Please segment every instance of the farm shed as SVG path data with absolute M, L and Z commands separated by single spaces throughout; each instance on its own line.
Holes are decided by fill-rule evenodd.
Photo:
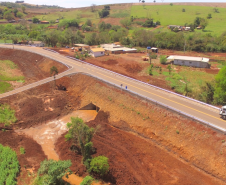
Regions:
M 102 47 L 106 50 L 111 52 L 113 54 L 128 53 L 133 53 L 137 52 L 137 49 L 133 48 L 123 47 L 119 45 L 111 44 L 102 44 L 101 47 Z
M 176 56 L 172 55 L 167 58 L 167 60 L 173 60 L 173 64 L 176 65 L 181 65 L 194 67 L 201 68 L 210 68 L 209 60 L 208 58 L 198 57 L 181 56 Z
M 104 56 L 105 54 L 105 50 L 102 48 L 91 48 L 90 50 L 90 54 L 94 57 Z

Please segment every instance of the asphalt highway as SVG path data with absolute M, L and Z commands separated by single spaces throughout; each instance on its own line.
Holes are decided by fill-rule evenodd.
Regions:
M 68 75 L 80 72 L 85 73 L 94 77 L 101 79 L 117 86 L 125 91 L 133 92 L 134 93 L 140 95 L 145 98 L 153 100 L 165 105 L 170 109 L 173 109 L 186 114 L 194 119 L 201 120 L 201 122 L 217 129 L 223 132 L 226 132 L 226 121 L 219 117 L 219 109 L 215 107 L 206 105 L 200 102 L 182 97 L 151 86 L 142 82 L 135 80 L 107 70 L 71 59 L 57 53 L 37 47 L 19 46 L 14 46 L 14 49 L 20 49 L 39 54 L 60 62 L 71 67 L 66 71 L 56 76 L 57 79 L 62 77 Z M 53 77 L 52 77 L 30 84 L 6 93 L 0 94 L 0 98 L 3 98 L 7 96 L 24 91 L 53 80 Z M 12 50 L 13 46 L 11 45 L 0 45 L 0 47 L 11 48 Z

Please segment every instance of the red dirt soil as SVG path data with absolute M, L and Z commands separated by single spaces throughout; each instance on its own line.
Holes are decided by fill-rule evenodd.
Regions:
M 101 111 L 100 111 L 94 121 L 91 121 L 87 124 L 92 127 L 101 126 L 100 130 L 96 134 L 93 139 L 93 144 L 97 151 L 97 153 L 92 157 L 103 155 L 109 158 L 110 169 L 108 174 L 104 177 L 105 181 L 109 182 L 112 184 L 154 184 L 178 184 L 182 185 L 193 184 L 217 184 L 217 181 L 216 181 L 204 174 L 194 167 L 188 166 L 186 162 L 181 161 L 177 159 L 168 152 L 156 145 L 153 141 L 139 137 L 139 136 L 132 132 L 124 131 L 125 130 L 131 130 L 126 122 L 121 121 L 117 123 L 109 123 L 107 114 Z M 64 134 L 56 143 L 56 149 L 60 156 L 61 161 L 70 159 L 73 163 L 72 170 L 83 176 L 87 175 L 84 167 L 81 163 L 81 156 L 70 150 L 71 142 L 65 143 Z M 110 125 L 116 125 L 122 128 L 123 124 L 123 131 Z M 98 177 L 95 173 L 94 176 Z
M 32 178 L 32 176 L 31 175 L 39 169 L 41 161 L 42 161 L 47 158 L 42 149 L 40 145 L 32 139 L 28 137 L 23 135 L 19 135 L 13 131 L 12 130 L 8 130 L 4 132 L 0 131 L 0 143 L 4 146 L 8 146 L 14 150 L 17 154 L 20 166 L 20 175 L 17 180 L 18 180 L 18 185 L 23 185 L 29 183 Z M 24 148 L 26 153 L 24 154 L 20 154 L 20 147 Z
M 114 184 L 178 184 L 226 184 L 226 159 L 226 145 L 221 141 L 226 140 L 224 135 L 216 132 L 204 126 L 157 106 L 132 96 L 96 80 L 88 76 L 78 74 L 71 77 L 64 77 L 58 80 L 56 85 L 61 84 L 67 88 L 67 92 L 53 90 L 52 83 L 45 84 L 30 90 L 0 100 L 0 103 L 7 103 L 16 110 L 16 114 L 18 118 L 18 122 L 13 125 L 12 128 L 27 128 L 39 124 L 43 124 L 52 119 L 56 119 L 93 102 L 105 112 L 109 112 L 109 117 L 105 114 L 100 112 L 95 121 L 88 124 L 93 125 L 101 124 L 101 129 L 93 139 L 94 145 L 97 149 L 97 155 L 107 155 L 111 166 L 110 173 L 104 178 Z M 65 142 L 63 135 L 60 140 L 56 144 L 56 148 L 60 156 L 71 159 L 73 164 L 72 168 L 78 175 L 86 175 L 85 167 L 81 164 L 81 156 L 76 155 L 69 150 L 70 144 Z M 179 135 L 175 132 L 179 129 Z M 3 123 L 0 127 L 3 128 Z

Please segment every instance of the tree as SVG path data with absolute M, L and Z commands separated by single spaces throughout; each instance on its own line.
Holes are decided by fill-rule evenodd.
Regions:
M 167 68 L 169 70 L 169 74 L 171 74 L 172 67 L 170 66 L 172 65 L 168 65 Z
M 206 19 L 202 18 L 200 20 L 200 25 L 202 29 L 203 31 L 208 24 L 208 21 Z
M 129 18 L 125 18 L 125 19 L 120 20 L 120 23 L 125 27 L 129 27 L 131 24 L 131 20 Z
M 209 13 L 207 17 L 207 19 L 211 19 L 212 17 L 213 16 Z
M 23 13 L 25 13 L 26 9 L 26 7 L 24 6 L 21 7 Z
M 101 175 L 102 176 L 104 176 L 109 170 L 108 158 L 104 156 L 100 156 L 93 158 L 90 163 L 90 167 L 89 171 L 92 171 Z
M 173 3 L 170 3 L 170 6 L 173 6 Z
M 86 176 L 80 184 L 81 185 L 91 185 L 94 180 L 95 179 L 90 176 Z
M 35 185 L 43 184 L 50 185 L 56 185 L 54 184 L 60 185 L 64 185 L 65 183 L 63 179 L 61 178 L 65 177 L 68 178 L 69 175 L 73 173 L 71 171 L 69 168 L 72 164 L 70 160 L 64 161 L 60 161 L 62 160 L 57 161 L 50 159 L 51 160 L 46 160 L 42 161 L 40 167 L 38 171 L 38 176 L 35 181 L 34 184 Z
M 4 13 L 4 18 L 9 21 L 10 19 L 11 21 L 14 17 L 10 10 L 6 11 Z
M 13 11 L 15 17 L 17 17 L 18 9 L 16 7 Z
M 148 69 L 148 73 L 149 75 L 153 75 L 153 70 L 152 72 L 153 68 L 153 64 L 151 64 Z
M 105 5 L 104 8 L 106 10 L 110 10 L 110 6 L 109 5 Z
M 58 73 L 58 71 L 57 67 L 53 66 L 50 68 L 50 74 L 51 76 L 53 73 L 54 78 L 54 87 L 55 85 L 54 89 L 56 86 L 56 79 L 55 75 L 59 74 Z
M 182 12 L 185 12 L 185 9 L 183 7 Z
M 102 18 L 106 17 L 110 14 L 109 10 L 105 9 L 101 9 L 103 10 L 99 11 L 99 17 Z
M 160 65 L 159 69 L 159 73 L 162 74 L 162 67 Z
M 142 0 L 143 8 L 145 7 L 145 0 Z
M 196 27 L 200 26 L 201 20 L 203 18 L 199 17 L 196 17 L 194 21 L 194 23 L 195 27 Z
M 167 59 L 165 55 L 161 55 L 160 58 L 160 63 L 162 64 L 166 64 Z
M 23 13 L 19 12 L 18 11 L 16 15 L 18 18 L 22 18 L 23 17 Z
M 92 23 L 90 19 L 87 19 L 86 23 L 84 23 L 88 26 L 92 26 Z
M 85 162 L 86 160 L 91 158 L 92 141 L 91 143 L 92 138 L 96 131 L 96 129 L 92 128 L 91 128 L 87 125 L 84 122 L 81 118 L 77 117 L 71 117 L 71 122 L 67 123 L 67 127 L 69 130 L 67 134 L 65 136 L 66 140 L 72 140 L 73 144 L 75 144 L 79 153 L 80 151 L 83 157 L 82 161 Z
M 226 66 L 224 66 L 218 73 L 215 77 L 216 83 L 214 94 L 214 103 L 219 104 L 221 104 L 226 103 L 226 77 L 225 79 L 226 73 Z
M 149 19 L 147 20 L 146 20 L 144 24 L 141 26 L 146 27 L 154 27 L 153 19 Z
M 91 12 L 95 12 L 96 10 L 96 6 L 97 5 L 93 4 L 91 6 Z
M 219 13 L 219 9 L 215 7 L 216 8 L 213 8 L 214 13 Z
M 35 17 L 33 17 L 32 22 L 34 23 L 38 23 L 39 21 L 39 19 Z
M 206 82 L 205 85 L 202 86 L 201 89 L 202 90 L 200 94 L 199 95 L 199 100 L 200 100 L 209 104 L 213 103 L 214 97 L 214 92 L 215 90 L 214 83 L 210 82 Z

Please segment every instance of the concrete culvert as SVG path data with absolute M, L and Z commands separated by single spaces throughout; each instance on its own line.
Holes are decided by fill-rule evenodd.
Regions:
M 67 90 L 66 87 L 61 84 L 59 85 L 57 85 L 57 90 L 61 90 L 66 91 Z
M 92 103 L 89 104 L 79 109 L 80 110 L 97 110 L 95 111 L 99 112 L 100 108 Z

